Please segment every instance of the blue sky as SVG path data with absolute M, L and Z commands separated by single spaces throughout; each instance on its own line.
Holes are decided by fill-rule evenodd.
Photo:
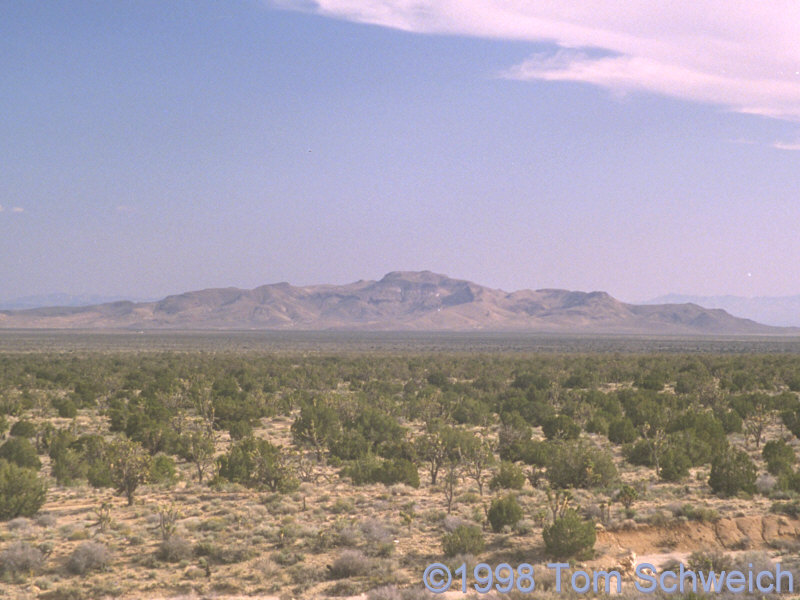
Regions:
M 654 9 L 651 3 L 586 3 L 586 14 L 570 3 L 533 9 L 521 1 L 326 0 L 295 2 L 2 2 L 0 19 L 0 299 L 55 292 L 151 297 L 208 287 L 251 287 L 279 281 L 305 284 L 379 278 L 388 271 L 428 269 L 504 289 L 555 287 L 606 291 L 625 300 L 640 300 L 666 293 L 780 295 L 800 294 L 800 48 L 800 5 L 776 2 L 768 7 L 698 2 Z

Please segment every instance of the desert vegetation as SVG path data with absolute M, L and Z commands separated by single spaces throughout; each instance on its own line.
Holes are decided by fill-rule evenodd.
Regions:
M 421 574 L 428 562 L 542 565 L 555 559 L 599 567 L 629 569 L 632 553 L 670 561 L 706 549 L 724 558 L 696 554 L 693 560 L 736 560 L 745 551 L 792 569 L 800 531 L 800 476 L 796 462 L 800 417 L 800 356 L 793 353 L 691 352 L 430 352 L 405 348 L 395 351 L 271 352 L 251 350 L 182 351 L 124 350 L 2 352 L 0 366 L 0 593 L 9 598 L 161 598 L 196 593 L 286 597 L 343 597 L 365 594 L 372 599 L 422 597 Z M 542 594 L 553 583 L 542 579 Z

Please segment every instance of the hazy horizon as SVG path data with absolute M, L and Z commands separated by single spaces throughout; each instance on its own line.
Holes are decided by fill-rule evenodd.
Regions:
M 149 0 L 121 5 L 83 2 L 65 4 L 7 3 L 0 10 L 0 67 L 3 71 L 0 168 L 0 301 L 56 293 L 152 299 L 208 287 L 253 287 L 283 281 L 303 285 L 377 279 L 394 270 L 429 270 L 503 290 L 554 288 L 605 292 L 630 303 L 669 294 L 704 296 L 791 296 L 799 294 L 800 150 L 800 6 L 789 2 L 735 7 L 715 1 L 670 4 L 596 2 L 571 8 L 473 0 L 409 3 L 393 0 L 240 1 L 223 4 L 208 1 L 165 3 Z

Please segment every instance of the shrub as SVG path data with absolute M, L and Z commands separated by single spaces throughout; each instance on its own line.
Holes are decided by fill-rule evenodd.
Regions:
M 653 444 L 651 440 L 643 439 L 633 444 L 628 444 L 623 447 L 623 455 L 628 462 L 633 465 L 651 467 L 654 465 L 653 460 Z
M 794 450 L 783 439 L 766 442 L 762 450 L 762 456 L 767 464 L 767 469 L 770 474 L 778 476 L 788 472 L 791 472 L 796 458 Z
M 608 439 L 615 444 L 624 444 L 634 442 L 638 436 L 636 429 L 630 419 L 626 418 L 618 418 L 610 423 L 608 427 Z
M 254 488 L 264 487 L 273 492 L 286 492 L 296 488 L 297 482 L 293 476 L 292 471 L 286 461 L 281 449 L 268 441 L 251 437 L 242 440 L 234 444 L 228 453 L 218 458 L 219 468 L 219 476 L 233 483 L 241 483 L 248 487 Z
M 494 532 L 500 532 L 506 525 L 511 526 L 515 525 L 522 517 L 522 509 L 513 493 L 502 498 L 493 500 L 487 514 L 489 521 Z
M 494 475 L 490 481 L 489 486 L 491 490 L 502 489 L 513 489 L 518 490 L 522 488 L 526 479 L 525 475 L 521 469 L 513 463 L 508 461 L 502 461 L 498 472 Z
M 173 483 L 177 479 L 176 465 L 173 458 L 163 453 L 158 453 L 153 459 L 150 470 L 149 479 L 152 483 L 161 484 Z
M 372 483 L 382 483 L 386 485 L 393 485 L 399 483 L 403 483 L 415 488 L 419 487 L 419 476 L 417 467 L 407 459 L 401 458 L 387 460 L 379 459 L 370 454 L 360 459 L 353 461 L 342 470 L 341 474 L 351 478 L 354 485 L 362 485 Z
M 477 526 L 464 524 L 456 527 L 454 531 L 444 534 L 442 540 L 443 552 L 448 557 L 452 557 L 461 554 L 469 554 L 476 555 L 483 551 L 484 547 L 483 535 L 481 531 Z
M 636 489 L 629 485 L 623 485 L 618 492 L 616 498 L 626 509 L 630 509 L 638 497 L 638 493 Z
M 755 484 L 757 472 L 755 465 L 746 452 L 736 449 L 731 449 L 713 459 L 709 480 L 712 491 L 717 495 L 726 496 L 734 495 L 740 491 L 751 493 L 755 492 Z
M 586 554 L 594 547 L 596 536 L 594 524 L 590 521 L 584 521 L 573 509 L 569 509 L 563 516 L 557 519 L 550 525 L 545 527 L 543 531 L 546 552 L 549 557 L 560 559 Z
M 253 429 L 249 421 L 245 420 L 237 420 L 229 423 L 228 428 L 231 439 L 235 441 L 241 440 L 253 435 Z
M 688 456 L 680 449 L 670 446 L 664 450 L 659 462 L 660 469 L 659 476 L 663 481 L 677 481 L 688 476 L 691 462 Z
M 5 549 L 0 555 L 0 572 L 5 572 L 13 574 L 34 572 L 40 568 L 43 562 L 44 558 L 41 551 L 27 543 L 23 542 L 14 542 Z
M 77 408 L 73 400 L 69 398 L 65 398 L 61 399 L 57 399 L 52 402 L 57 411 L 60 418 L 73 418 L 77 416 Z
M 33 470 L 20 467 L 13 463 L 0 459 L 0 520 L 5 521 L 21 516 L 32 517 L 44 503 L 46 495 L 46 485 Z
M 125 438 L 119 438 L 108 444 L 106 457 L 108 465 L 108 474 L 112 483 L 119 493 L 123 493 L 126 497 L 129 506 L 133 504 L 135 491 L 141 484 L 149 480 L 152 461 L 151 457 L 140 444 Z
M 567 442 L 553 445 L 549 453 L 546 476 L 553 487 L 562 489 L 567 488 L 579 488 L 602 487 L 610 485 L 617 477 L 617 471 L 612 457 L 608 452 L 591 446 L 583 442 Z
M 372 568 L 372 561 L 364 555 L 361 551 L 348 549 L 342 551 L 329 568 L 329 576 L 334 579 L 340 579 L 367 574 Z
M 70 573 L 81 575 L 91 570 L 102 570 L 106 569 L 111 559 L 110 553 L 104 544 L 93 542 L 85 542 L 78 546 L 71 554 L 67 562 L 67 568 Z
M 542 429 L 545 436 L 548 440 L 568 440 L 577 439 L 580 434 L 581 430 L 580 426 L 568 415 L 561 414 L 546 418 L 542 424 Z
M 594 433 L 604 435 L 608 435 L 609 427 L 608 421 L 604 417 L 600 415 L 593 415 L 591 419 L 586 423 L 586 428 L 585 428 L 588 433 Z
M 193 553 L 192 546 L 186 539 L 176 535 L 173 535 L 162 541 L 159 546 L 156 555 L 159 560 L 172 563 L 191 558 Z
M 41 467 L 41 462 L 34 447 L 26 437 L 15 437 L 8 440 L 0 446 L 0 459 L 4 459 L 21 467 L 33 469 L 38 471 Z
M 32 422 L 25 420 L 19 420 L 10 428 L 10 436 L 25 438 L 33 438 L 36 434 L 36 427 Z

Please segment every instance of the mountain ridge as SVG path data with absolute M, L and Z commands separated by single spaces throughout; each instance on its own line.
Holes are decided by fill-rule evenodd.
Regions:
M 723 309 L 732 314 L 766 324 L 775 326 L 794 327 L 800 326 L 800 295 L 780 296 L 763 296 L 747 297 L 731 295 L 707 296 L 700 296 L 684 294 L 668 294 L 638 303 L 641 304 L 694 303 L 711 308 L 718 308 Z
M 379 280 L 362 280 L 342 285 L 327 284 L 298 286 L 283 282 L 246 289 L 230 287 L 190 291 L 149 302 L 120 301 L 79 307 L 52 307 L 0 311 L 0 328 L 105 329 L 237 329 L 287 330 L 532 331 L 560 333 L 733 334 L 798 334 L 800 330 L 774 327 L 735 317 L 720 309 L 707 309 L 695 304 L 638 305 L 625 303 L 602 291 L 585 292 L 557 289 L 519 290 L 510 292 L 428 271 L 392 271 Z

